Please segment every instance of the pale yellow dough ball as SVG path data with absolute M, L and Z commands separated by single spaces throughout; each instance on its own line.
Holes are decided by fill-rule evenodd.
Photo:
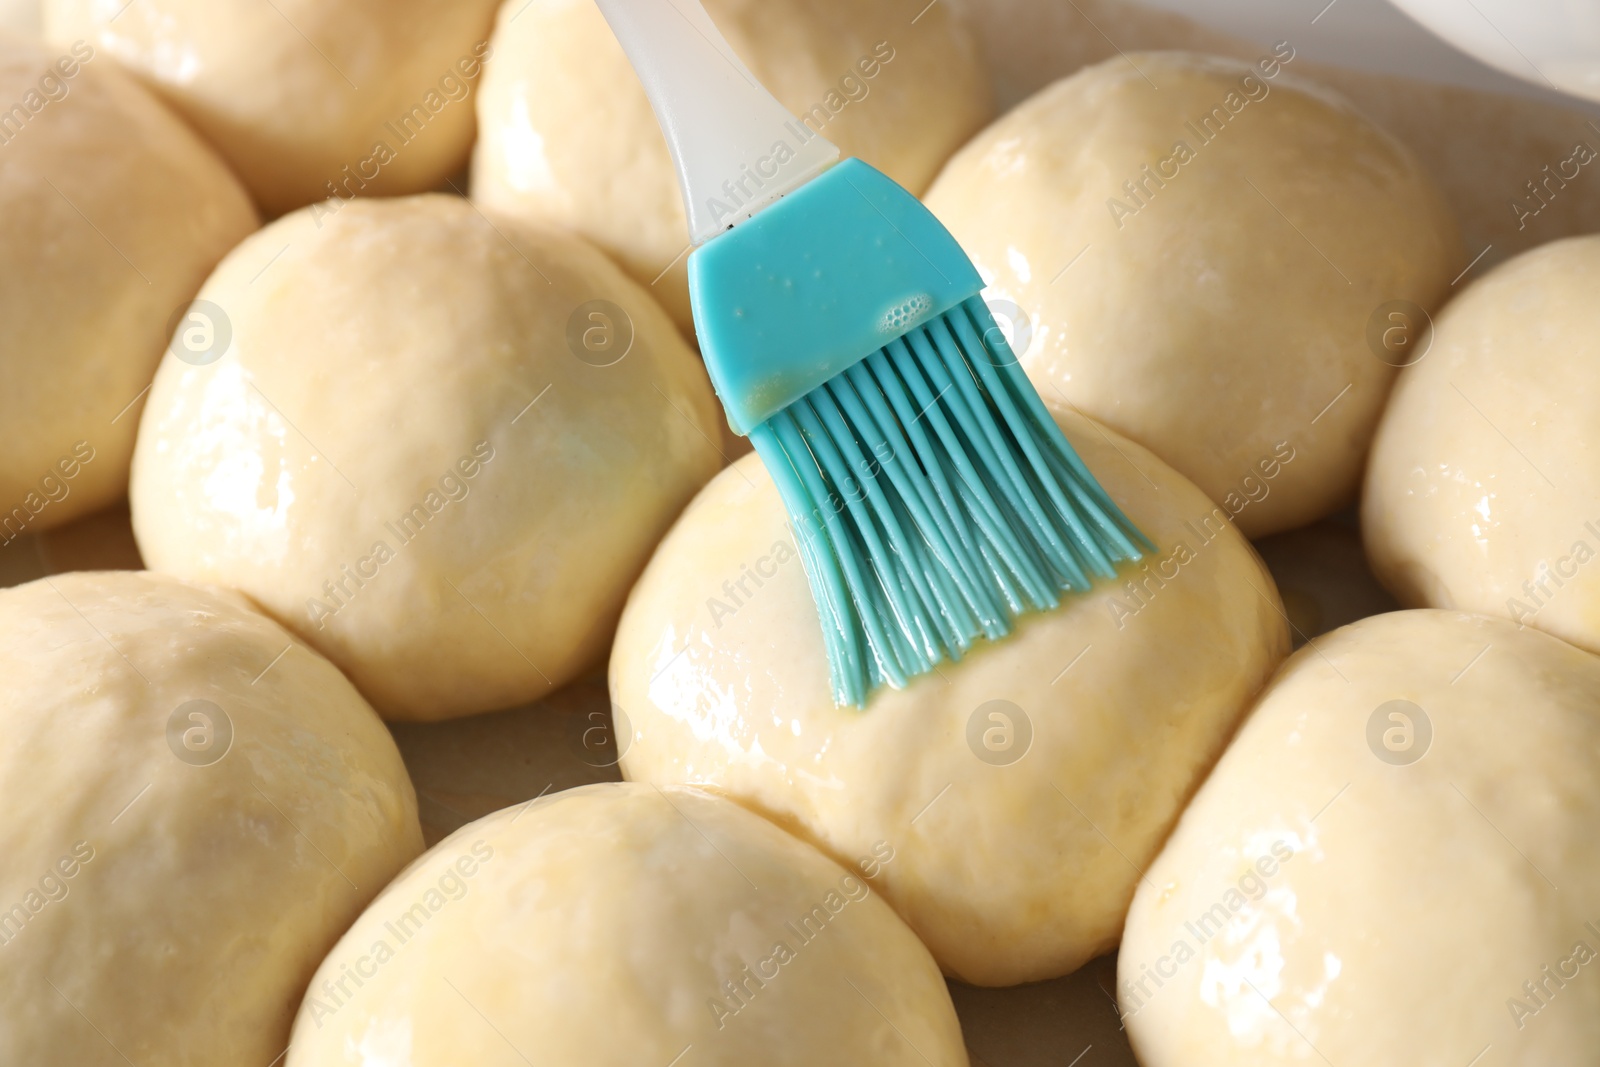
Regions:
M 1600 653 L 1600 458 L 1600 337 L 1596 295 L 1600 293 L 1600 236 L 1569 238 L 1522 254 L 1470 286 L 1439 318 L 1431 350 L 1402 374 L 1375 440 L 1366 480 L 1363 511 L 1364 541 L 1377 575 L 1405 604 L 1469 610 L 1509 617 Z
M 125 494 L 140 404 L 168 337 L 172 315 L 190 299 L 221 256 L 258 224 L 247 195 L 225 166 L 179 119 L 118 69 L 105 52 L 83 42 L 58 50 L 0 32 L 0 253 L 0 542 L 0 546 L 104 507 Z
M 928 945 L 947 973 L 980 985 L 1005 985 L 1064 974 L 1115 945 L 1132 891 L 1191 790 L 1216 758 L 1243 708 L 1290 645 L 1278 597 L 1264 566 L 1223 513 L 1182 477 L 1140 447 L 1075 416 L 1066 416 L 1066 434 L 1113 499 L 1158 546 L 1156 556 L 1046 614 L 1025 618 L 1013 634 L 899 690 L 879 690 L 863 709 L 834 707 L 818 615 L 774 486 L 754 455 L 719 474 L 679 519 L 632 594 L 614 645 L 610 671 L 612 698 L 624 718 L 622 770 L 630 780 L 700 784 L 727 793 L 845 861 L 886 840 L 896 851 L 880 889 Z
M 1408 150 L 1333 94 L 1295 79 L 1293 46 L 1266 52 L 1258 65 L 1185 53 L 1139 53 L 1093 66 L 1038 93 L 980 134 L 949 163 L 927 196 L 928 204 L 963 244 L 988 282 L 990 299 L 1013 301 L 1031 325 L 1022 363 L 1048 404 L 1080 410 L 1144 444 L 1229 509 L 1248 536 L 1257 537 L 1308 523 L 1353 500 L 1367 446 L 1402 354 L 1369 342 L 1369 324 L 1396 300 L 1428 308 L 1441 298 L 1463 263 L 1456 228 L 1437 189 Z M 1284 441 L 1301 457 L 1260 495 L 1261 466 Z
M 287 1045 L 294 1007 L 319 961 L 378 891 L 423 848 L 414 795 L 396 747 L 376 714 L 333 666 L 232 593 L 140 571 L 59 575 L 0 593 L 0 732 L 0 849 L 6 869 L 0 916 L 0 1063 L 98 1066 L 130 1063 L 185 1067 L 272 1063 Z
M 441 842 L 376 899 L 318 970 L 297 1019 L 287 1067 L 399 1064 L 414 1067 L 527 1062 L 556 1067 L 621 1067 L 678 1062 L 720 1067 L 872 1064 L 887 1067 L 965 1067 L 968 1061 L 948 991 L 928 951 L 875 892 L 875 873 L 894 858 L 888 847 L 845 869 L 736 804 L 697 790 L 608 782 L 558 793 L 481 818 Z
M 511 212 L 573 227 L 594 241 L 657 295 L 686 332 L 691 328 L 686 263 L 689 239 L 684 209 L 669 151 L 643 90 L 598 8 L 587 0 L 505 0 L 493 38 L 496 58 L 488 64 L 477 105 L 480 136 L 473 156 L 473 198 Z M 948 4 L 927 5 L 925 0 L 888 0 L 865 5 L 849 0 L 707 0 L 705 7 L 728 43 L 758 80 L 793 114 L 838 146 L 843 155 L 860 157 L 915 193 L 922 193 L 947 158 L 991 116 L 989 85 L 970 31 Z
M 1119 999 L 1133 1047 L 1143 1067 L 1272 1067 L 1322 1062 L 1393 1067 L 1587 1065 L 1600 1042 L 1600 953 L 1600 858 L 1592 844 L 1600 816 L 1600 660 L 1555 638 L 1496 619 L 1441 611 L 1409 611 L 1368 618 L 1317 640 L 1286 663 L 1186 812 L 1136 894 L 1119 957 Z
M 184 359 L 170 354 L 159 371 L 141 427 L 131 496 L 136 537 L 150 568 L 239 588 L 341 667 L 384 715 L 401 719 L 438 719 L 506 707 L 548 693 L 603 656 L 629 586 L 677 512 L 722 463 L 716 444 L 720 415 L 702 366 L 657 305 L 598 252 L 578 238 L 483 214 L 461 197 L 430 196 L 315 206 L 279 220 L 232 252 L 203 288 Z
M 334 195 L 392 195 L 419 192 L 440 184 L 464 163 L 474 131 L 472 96 L 479 82 L 494 5 L 490 0 L 253 0 L 43 0 L 45 34 L 58 45 L 82 39 L 126 66 L 162 95 L 229 161 L 258 203 L 271 216 Z

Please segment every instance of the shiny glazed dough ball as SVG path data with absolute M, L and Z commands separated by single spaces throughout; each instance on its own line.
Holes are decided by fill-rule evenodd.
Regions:
M 947 987 L 926 948 L 873 890 L 878 856 L 848 871 L 737 804 L 696 790 L 608 782 L 561 792 L 481 818 L 440 843 L 381 894 L 320 966 L 298 1015 L 287 1067 L 403 1063 L 410 1067 L 451 1067 L 463 1063 L 535 1062 L 552 1067 L 625 1067 L 674 1061 L 720 1067 L 821 1067 L 841 1063 L 917 1067 L 965 1067 L 968 1061 Z
M 1496 619 L 1437 611 L 1409 611 L 1368 618 L 1320 639 L 1286 663 L 1196 797 L 1138 889 L 1119 956 L 1119 999 L 1132 1046 L 1145 1067 L 1222 1063 L 1244 1067 L 1330 1062 L 1392 1067 L 1535 1064 L 1570 1067 L 1591 1063 L 1600 1037 L 1600 938 L 1594 904 L 1600 897 L 1600 861 L 1592 842 L 1600 816 L 1600 659 L 1544 634 Z
M 1292 47 L 1253 65 L 1184 53 L 1150 53 L 1109 60 L 1046 88 L 994 124 L 953 158 L 928 194 L 927 203 L 962 242 L 998 298 L 1015 302 L 1032 327 L 1021 361 L 1047 402 L 1095 417 L 1147 446 L 1227 507 L 1247 536 L 1257 537 L 1308 523 L 1350 502 L 1399 357 L 1368 344 L 1369 319 L 1391 300 L 1432 306 L 1462 265 L 1456 227 L 1433 183 L 1408 151 L 1333 94 L 1294 79 Z M 1260 465 L 1284 441 L 1300 456 L 1259 500 Z
M 115 67 L 114 59 L 83 41 L 61 51 L 0 33 L 0 120 L 0 379 L 0 544 L 68 521 L 117 501 L 125 492 L 142 396 L 170 334 L 169 322 L 227 250 L 258 225 L 245 192 L 219 159 L 176 117 Z
M 845 861 L 886 840 L 897 852 L 880 888 L 950 974 L 979 985 L 1006 985 L 1064 974 L 1115 945 L 1134 886 L 1195 784 L 1220 752 L 1245 704 L 1289 646 L 1272 580 L 1245 540 L 1198 490 L 1143 449 L 1068 415 L 1067 435 L 1114 500 L 1159 547 L 1156 557 L 1046 615 L 1026 618 L 1012 635 L 900 690 L 880 689 L 862 710 L 833 706 L 819 620 L 775 489 L 754 455 L 719 474 L 684 513 L 632 593 L 612 651 L 611 696 L 625 718 L 622 773 L 635 781 L 700 784 L 729 794 Z
M 1600 517 L 1600 448 L 1594 437 L 1600 422 L 1600 338 L 1596 332 L 1596 293 L 1600 291 L 1600 236 L 1551 243 L 1507 262 L 1468 288 L 1439 318 L 1431 347 L 1419 362 L 1403 372 L 1375 439 L 1365 487 L 1363 522 L 1366 548 L 1380 579 L 1407 605 L 1462 609 L 1509 617 L 1600 653 Z
M 160 1064 L 182 1067 L 271 1062 L 286 1046 L 295 1004 L 319 961 L 384 884 L 423 850 L 415 799 L 399 753 L 379 718 L 335 668 L 232 593 L 142 571 L 63 574 L 0 593 L 0 731 L 0 846 L 7 872 L 0 912 L 0 1062 L 8 1064 Z
M 430 196 L 315 206 L 279 220 L 236 249 L 201 290 L 217 330 L 195 330 L 188 359 L 169 356 L 157 375 L 140 432 L 132 492 L 135 534 L 150 568 L 239 588 L 340 666 L 383 714 L 399 719 L 439 719 L 511 706 L 551 691 L 603 656 L 628 588 L 673 517 L 722 463 L 714 442 L 721 418 L 702 366 L 655 303 L 594 249 L 575 237 L 486 217 L 460 197 Z
M 479 138 L 474 152 L 472 196 L 508 212 L 571 226 L 598 244 L 660 299 L 687 333 L 691 328 L 686 272 L 687 222 L 671 157 L 643 89 L 596 5 L 566 0 L 509 0 L 502 6 L 478 104 Z M 897 0 L 865 5 L 848 0 L 707 0 L 706 8 L 733 50 L 762 84 L 810 129 L 919 194 L 953 151 L 985 123 L 991 112 L 990 88 L 973 39 L 961 19 L 942 3 L 918 14 L 926 0 Z
M 423 191 L 439 184 L 463 164 L 473 136 L 472 94 L 478 83 L 494 6 L 491 0 L 270 0 L 142 0 L 129 4 L 82 0 L 43 0 L 45 33 L 59 45 L 82 39 L 138 74 L 187 119 L 225 157 L 269 216 L 335 195 L 393 195 Z

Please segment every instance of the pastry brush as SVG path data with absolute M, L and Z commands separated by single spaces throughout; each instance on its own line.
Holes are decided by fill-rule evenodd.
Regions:
M 1154 549 L 1095 480 L 1054 422 L 981 297 L 982 278 L 953 237 L 913 195 L 859 159 L 845 159 L 819 132 L 791 116 L 747 70 L 697 0 L 597 0 L 644 86 L 675 163 L 694 247 L 687 264 L 699 348 L 733 431 L 750 439 L 781 495 L 819 614 L 836 705 L 860 707 L 880 684 L 898 687 L 969 650 L 978 639 L 999 640 L 1027 611 L 1044 611 Z

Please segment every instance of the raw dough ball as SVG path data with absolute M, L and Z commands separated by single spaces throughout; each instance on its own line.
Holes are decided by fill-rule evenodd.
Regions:
M 436 719 L 507 707 L 551 691 L 603 656 L 629 586 L 676 513 L 721 465 L 714 441 L 721 418 L 703 368 L 658 306 L 594 249 L 575 237 L 485 216 L 460 197 L 354 200 L 332 215 L 317 207 L 281 219 L 242 245 L 223 262 L 200 294 L 232 340 L 225 352 L 220 327 L 189 361 L 170 356 L 158 373 L 140 432 L 132 492 L 135 533 L 151 568 L 240 588 L 343 669 L 381 712 L 396 719 Z
M 1181 820 L 1135 897 L 1119 959 L 1121 1006 L 1138 1061 L 1147 1067 L 1224 1063 L 1237 1067 L 1321 1063 L 1403 1067 L 1534 1064 L 1569 1067 L 1591 1064 L 1600 1041 L 1599 945 L 1600 855 L 1592 845 L 1600 814 L 1600 660 L 1554 638 L 1498 620 L 1440 611 L 1413 611 L 1366 619 L 1303 648 L 1285 665 Z
M 1457 608 L 1510 617 L 1600 653 L 1600 505 L 1600 449 L 1594 433 L 1600 422 L 1600 336 L 1596 332 L 1595 295 L 1600 289 L 1600 235 L 1566 239 L 1514 258 L 1472 285 L 1440 315 L 1431 350 L 1402 376 L 1375 438 L 1365 489 L 1363 520 L 1366 547 L 1378 576 L 1407 605 Z
M 423 848 L 413 792 L 394 744 L 376 715 L 338 670 L 231 593 L 139 571 L 65 574 L 0 593 L 0 732 L 0 845 L 7 871 L 0 915 L 0 1062 L 8 1064 L 158 1064 L 180 1067 L 270 1063 L 286 1046 L 295 1004 L 319 961 L 378 891 Z
M 58 44 L 82 39 L 115 57 L 163 95 L 228 160 L 262 208 L 273 215 L 334 195 L 394 195 L 431 189 L 461 167 L 475 130 L 471 96 L 481 72 L 494 6 L 492 0 L 160 0 L 106 3 L 101 0 L 43 0 L 46 35 Z
M 852 1064 L 963 1067 L 968 1063 L 948 991 L 929 953 L 873 891 L 878 859 L 849 872 L 738 805 L 697 790 L 608 783 L 566 791 L 484 817 L 439 844 L 380 896 L 321 965 L 298 1016 L 287 1067 L 398 1063 L 413 1067 L 518 1061 L 509 1052 L 550 1067 L 630 1067 L 674 1061 L 724 1067 Z
M 620 764 L 630 780 L 701 784 L 724 791 L 846 861 L 886 840 L 898 855 L 885 869 L 881 891 L 926 942 L 946 972 L 982 986 L 1010 984 L 1063 974 L 1116 944 L 1140 869 L 1155 853 L 1187 796 L 1221 750 L 1241 711 L 1289 646 L 1279 601 L 1267 571 L 1234 527 L 1194 486 L 1139 447 L 1072 415 L 1062 421 L 1070 439 L 1109 494 L 1160 548 L 1156 557 L 1046 615 L 1026 618 L 1012 635 L 900 690 L 881 689 L 863 710 L 834 708 L 818 617 L 774 487 L 754 455 L 725 470 L 701 493 L 663 543 L 630 598 L 612 653 L 610 689 L 633 734 Z
M 592 239 L 663 302 L 686 333 L 691 331 L 686 266 L 689 238 L 681 196 L 668 149 L 637 77 L 595 4 L 562 0 L 505 0 L 494 35 L 495 59 L 488 66 L 478 104 L 480 134 L 473 160 L 472 196 L 509 212 L 570 226 Z M 926 0 L 892 0 L 865 5 L 849 0 L 706 0 L 706 8 L 735 53 L 782 104 L 850 156 L 861 157 L 913 192 L 922 193 L 949 155 L 989 120 L 990 90 L 972 37 L 946 3 L 926 6 Z
M 170 333 L 170 321 L 225 252 L 258 224 L 246 194 L 219 159 L 178 119 L 117 69 L 109 55 L 82 43 L 60 52 L 0 32 L 0 107 L 0 182 L 0 382 L 0 545 L 106 506 L 125 493 L 142 391 L 146 388 Z
M 1354 496 L 1368 441 L 1395 373 L 1368 343 L 1369 321 L 1391 300 L 1432 306 L 1462 264 L 1456 227 L 1433 184 L 1403 147 L 1333 95 L 1286 75 L 1293 51 L 1285 46 L 1263 66 L 1184 53 L 1144 53 L 1106 61 L 1044 90 L 994 124 L 953 158 L 928 195 L 928 204 L 962 242 L 990 284 L 989 297 L 1014 301 L 1032 325 L 1022 362 L 1048 403 L 1081 410 L 1143 443 L 1227 507 L 1249 537 L 1296 527 L 1336 510 Z M 1302 457 L 1258 500 L 1248 482 L 1283 441 Z

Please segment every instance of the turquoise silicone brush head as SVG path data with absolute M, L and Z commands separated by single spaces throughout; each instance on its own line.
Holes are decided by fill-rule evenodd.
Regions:
M 783 498 L 820 614 L 838 703 L 859 705 L 878 683 L 900 686 L 945 659 L 956 659 L 979 638 L 1000 639 L 1023 612 L 1054 608 L 1063 592 L 1080 591 L 1151 548 L 1088 472 L 1051 418 L 979 295 L 981 278 L 945 228 L 910 194 L 860 160 L 846 160 L 692 253 L 688 267 L 696 327 L 709 372 L 736 431 L 751 438 Z
M 948 231 L 909 192 L 858 159 L 830 166 L 838 150 L 783 111 L 739 63 L 695 0 L 599 0 L 641 77 L 674 154 L 697 247 L 688 262 L 696 332 L 711 378 L 735 432 L 750 438 L 782 495 L 821 621 L 837 704 L 860 706 L 880 683 L 898 687 L 962 654 L 980 638 L 1002 639 L 1021 614 L 1050 608 L 1154 548 L 1109 498 L 1057 427 L 980 297 L 982 279 Z

